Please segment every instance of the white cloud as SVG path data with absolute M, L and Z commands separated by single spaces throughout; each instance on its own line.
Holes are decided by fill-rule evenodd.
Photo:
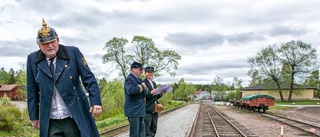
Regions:
M 55 28 L 59 35 L 61 43 L 65 45 L 75 45 L 83 52 L 93 72 L 99 77 L 106 76 L 110 79 L 118 77 L 118 72 L 113 68 L 114 64 L 102 64 L 101 56 L 106 53 L 103 49 L 105 42 L 114 37 L 124 37 L 130 41 L 134 35 L 140 35 L 152 38 L 159 49 L 172 49 L 182 56 L 176 78 L 165 75 L 156 79 L 160 82 L 165 83 L 177 82 L 183 78 L 188 82 L 197 83 L 211 83 L 214 77 L 218 76 L 230 82 L 234 76 L 248 82 L 249 78 L 246 74 L 248 70 L 247 58 L 254 55 L 263 47 L 274 44 L 281 44 L 293 40 L 300 40 L 309 43 L 319 51 L 319 45 L 320 25 L 318 8 L 320 4 L 317 0 L 300 1 L 300 0 L 268 0 L 263 1 L 247 0 L 240 1 L 234 0 L 214 1 L 208 0 L 193 1 L 189 0 L 96 0 L 79 2 L 75 0 L 65 1 L 61 0 L 53 1 L 29 0 L 2 0 L 0 4 L 0 66 L 8 70 L 13 67 L 16 71 L 25 64 L 26 56 L 32 52 L 38 50 L 35 40 L 37 31 L 41 26 L 41 19 L 45 18 L 49 26 Z

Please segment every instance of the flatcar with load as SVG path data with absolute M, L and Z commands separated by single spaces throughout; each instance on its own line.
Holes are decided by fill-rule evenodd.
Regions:
M 239 108 L 240 106 L 243 109 L 248 109 L 250 111 L 252 110 L 254 113 L 257 109 L 259 113 L 261 109 L 264 113 L 268 108 L 270 106 L 274 106 L 275 97 L 265 94 L 253 94 L 255 95 L 251 95 L 243 97 L 239 103 L 235 102 L 234 106 Z

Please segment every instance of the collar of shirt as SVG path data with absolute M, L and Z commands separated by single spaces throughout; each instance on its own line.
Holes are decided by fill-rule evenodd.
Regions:
M 139 77 L 132 73 L 131 74 L 133 75 L 137 78 L 139 78 Z
M 151 80 L 147 78 L 149 82 L 152 87 L 153 90 L 154 88 L 153 84 L 152 80 Z
M 46 59 L 49 66 L 50 64 L 50 58 L 47 58 L 46 56 Z M 55 65 L 56 59 L 56 57 L 54 57 L 53 62 L 54 66 Z

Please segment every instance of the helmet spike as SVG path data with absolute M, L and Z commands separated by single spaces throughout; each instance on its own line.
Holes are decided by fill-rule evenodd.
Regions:
M 42 25 L 43 27 L 47 27 L 47 23 L 45 21 L 43 17 L 42 20 Z

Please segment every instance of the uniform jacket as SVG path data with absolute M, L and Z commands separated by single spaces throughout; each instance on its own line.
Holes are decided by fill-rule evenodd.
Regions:
M 124 110 L 126 118 L 127 117 L 144 117 L 145 115 L 145 93 L 144 88 L 141 92 L 139 86 L 142 82 L 142 80 L 131 73 L 127 76 L 124 86 L 125 98 Z
M 150 83 L 146 77 L 143 82 L 145 83 L 148 89 L 146 92 L 146 111 L 147 113 L 151 113 L 154 112 L 154 108 L 155 110 L 154 106 L 155 102 L 160 103 L 157 100 L 163 96 L 159 94 L 160 95 L 155 95 L 155 96 L 151 94 L 152 88 L 151 84 Z M 152 83 L 155 90 L 157 87 L 155 82 L 153 80 Z M 155 113 L 157 113 L 156 111 Z
M 80 77 L 85 88 L 89 93 L 90 105 L 101 105 L 100 91 L 94 75 L 89 68 L 82 54 L 77 47 L 71 46 L 64 46 L 59 43 L 59 50 L 57 53 L 55 74 L 54 81 L 50 71 L 45 55 L 39 50 L 28 55 L 27 62 L 27 88 L 28 110 L 30 120 L 40 120 L 40 136 L 43 137 L 48 136 L 51 103 L 53 92 L 53 82 L 55 82 L 56 87 L 79 128 L 82 137 L 94 137 L 99 136 L 94 119 L 89 111 L 89 102 L 85 94 L 80 85 Z

